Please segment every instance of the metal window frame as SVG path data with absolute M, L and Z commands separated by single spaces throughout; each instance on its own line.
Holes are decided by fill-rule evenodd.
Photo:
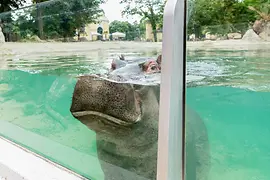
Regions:
M 186 14 L 187 0 L 168 0 L 164 9 L 163 30 L 162 55 L 162 67 L 160 91 L 159 123 L 158 155 L 157 172 L 157 180 L 184 180 L 185 170 L 185 110 L 186 70 L 185 66 L 186 52 Z

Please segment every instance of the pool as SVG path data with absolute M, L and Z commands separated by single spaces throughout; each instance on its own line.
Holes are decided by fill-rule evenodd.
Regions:
M 223 179 L 268 180 L 270 176 L 268 169 L 270 162 L 270 145 L 266 142 L 270 134 L 269 109 L 270 105 L 269 64 L 269 56 L 260 52 L 238 52 L 222 51 L 214 52 L 194 51 L 188 53 L 187 70 L 187 104 L 197 111 L 207 126 L 211 151 L 211 168 L 209 180 Z M 88 178 L 96 180 L 103 179 L 103 174 L 97 158 L 95 139 L 95 133 L 87 128 L 72 117 L 69 111 L 73 89 L 76 82 L 76 76 L 83 74 L 100 73 L 106 72 L 112 57 L 116 56 L 121 51 L 100 51 L 93 53 L 95 54 L 62 56 L 50 56 L 28 57 L 7 59 L 5 68 L 0 69 L 0 129 L 1 135 L 70 169 Z M 128 50 L 123 52 L 128 58 L 144 56 L 157 57 L 158 51 L 132 53 Z

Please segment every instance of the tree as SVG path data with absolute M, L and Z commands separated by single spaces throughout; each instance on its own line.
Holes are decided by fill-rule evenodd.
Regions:
M 0 3 L 0 26 L 3 30 L 3 31 L 6 41 L 10 41 L 10 32 L 12 28 L 11 26 L 12 20 L 12 14 L 8 11 L 11 11 L 13 9 L 17 9 L 21 7 L 26 1 L 24 0 L 1 0 Z M 3 12 L 7 12 L 8 13 L 3 13 Z
M 152 27 L 154 37 L 154 41 L 157 42 L 157 28 L 159 25 L 162 26 L 163 18 L 163 12 L 166 1 L 162 0 L 121 0 L 120 3 L 126 5 L 124 10 L 123 10 L 122 14 L 125 15 L 129 16 L 130 15 L 138 15 L 142 17 L 144 21 L 145 20 L 148 20 L 150 23 Z
M 252 11 L 256 13 L 256 18 L 265 20 L 266 21 L 270 21 L 270 0 L 245 0 L 244 2 L 248 8 Z
M 230 32 L 239 32 L 243 33 L 248 29 L 249 23 L 255 20 L 254 12 L 250 11 L 245 3 L 241 1 L 237 0 L 196 0 L 194 4 L 193 12 L 191 13 L 190 20 L 188 26 L 188 33 L 194 33 L 197 37 L 201 37 L 204 32 L 207 31 L 213 33 L 222 35 L 226 34 Z
M 125 33 L 128 29 L 128 24 L 130 23 L 116 20 L 112 22 L 111 22 L 109 26 L 109 29 L 110 33 L 119 32 Z
M 1 0 L 0 5 L 0 13 L 9 11 L 13 9 L 13 8 L 17 9 L 23 5 L 26 1 L 27 0 Z
M 132 24 L 126 21 L 120 21 L 114 20 L 116 21 L 111 22 L 109 28 L 110 33 L 119 32 L 125 33 L 126 35 L 125 39 L 128 40 L 135 40 L 135 38 L 139 38 L 144 34 L 145 28 L 144 23 L 139 23 L 135 22 Z
M 62 38 L 62 37 L 66 40 L 67 37 L 74 37 L 76 29 L 83 29 L 84 25 L 89 23 L 96 22 L 99 16 L 104 12 L 100 9 L 99 5 L 104 2 L 101 0 L 55 0 L 51 1 L 44 2 L 39 4 L 40 8 L 28 8 L 26 15 L 30 14 L 31 18 L 19 18 L 18 21 L 22 21 L 24 19 L 24 23 L 19 22 L 15 23 L 22 28 L 28 28 L 35 34 L 40 34 L 40 30 L 41 26 L 33 26 L 38 20 L 42 19 L 42 30 L 44 38 Z M 39 18 L 37 18 L 37 11 L 42 9 L 42 16 Z
M 78 33 L 78 40 L 80 37 L 80 30 L 85 28 L 84 27 L 84 26 L 89 23 L 93 23 L 97 22 L 99 17 L 104 14 L 104 11 L 100 8 L 100 4 L 105 2 L 104 1 L 104 0 L 75 0 L 71 1 L 67 1 L 70 3 L 69 6 L 69 12 L 73 14 L 72 18 L 70 18 L 70 21 L 72 24 L 71 28 L 79 30 Z
M 39 38 L 42 39 L 44 38 L 43 31 L 43 20 L 42 15 L 43 13 L 42 4 L 38 4 L 46 1 L 49 1 L 47 0 L 32 0 L 32 3 L 36 4 L 37 14 L 36 16 L 38 28 L 39 34 Z

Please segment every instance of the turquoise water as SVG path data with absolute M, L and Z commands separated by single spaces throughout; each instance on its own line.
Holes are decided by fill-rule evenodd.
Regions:
M 211 171 L 209 180 L 228 180 L 232 179 L 239 180 L 266 180 L 270 178 L 269 166 L 270 164 L 270 145 L 268 142 L 268 137 L 270 137 L 270 110 L 270 92 L 254 92 L 249 90 L 245 90 L 237 88 L 225 87 L 222 86 L 218 87 L 201 87 L 188 89 L 187 94 L 187 103 L 197 111 L 203 119 L 206 124 L 208 132 L 211 152 Z
M 270 135 L 269 108 L 270 108 L 269 75 L 267 62 L 269 58 L 262 56 L 250 56 L 223 52 L 208 54 L 202 52 L 189 56 L 187 65 L 188 75 L 187 104 L 197 111 L 207 126 L 211 150 L 211 165 L 210 180 L 226 180 L 230 179 L 245 180 L 270 180 L 270 173 L 267 168 L 270 164 L 270 145 L 267 140 Z M 76 82 L 76 76 L 80 74 L 86 74 L 106 71 L 107 66 L 110 61 L 107 56 L 98 59 L 98 61 L 88 56 L 73 56 L 69 57 L 43 57 L 39 59 L 31 59 L 7 60 L 8 68 L 0 71 L 0 134 L 22 145 L 91 179 L 102 179 L 103 175 L 96 154 L 95 133 L 84 126 L 71 116 L 69 110 L 73 89 Z
M 73 89 L 76 82 L 75 78 L 55 76 L 51 75 L 32 74 L 18 70 L 0 70 L 1 77 L 0 82 L 0 115 L 1 119 L 0 124 L 0 134 L 25 146 L 36 152 L 77 172 L 89 178 L 96 179 L 101 179 L 103 176 L 96 154 L 95 133 L 89 130 L 75 119 L 71 115 L 69 111 Z

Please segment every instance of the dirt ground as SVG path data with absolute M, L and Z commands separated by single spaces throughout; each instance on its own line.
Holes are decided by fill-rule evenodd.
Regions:
M 102 50 L 122 50 L 129 51 L 127 50 L 138 51 L 144 51 L 155 50 L 161 53 L 162 46 L 162 42 L 153 43 L 155 42 L 133 42 L 115 41 L 113 42 L 73 42 L 67 43 L 55 42 L 35 43 L 29 42 L 19 43 L 15 43 L 9 42 L 0 44 L 0 57 L 23 55 L 27 54 L 38 55 L 44 54 L 48 55 L 59 54 L 74 54 L 85 53 L 93 51 Z M 270 50 L 270 42 L 262 42 L 238 40 L 223 40 L 221 41 L 203 41 L 187 42 L 187 49 L 191 51 L 198 50 L 207 50 L 211 51 L 220 50 Z

